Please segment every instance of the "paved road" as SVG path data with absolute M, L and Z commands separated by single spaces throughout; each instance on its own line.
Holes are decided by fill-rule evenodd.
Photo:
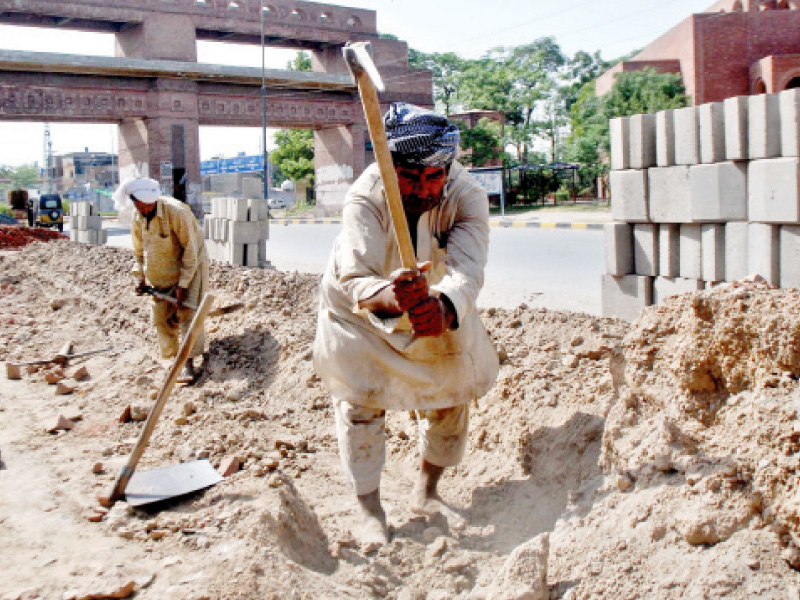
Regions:
M 579 311 L 597 315 L 601 314 L 600 278 L 605 268 L 603 231 L 591 230 L 492 228 L 489 257 L 484 288 L 479 301 L 479 306 L 512 308 L 524 303 L 532 307 Z M 321 273 L 324 269 L 335 237 L 341 225 L 281 225 L 271 224 L 270 239 L 267 245 L 267 255 L 273 265 L 280 270 Z M 130 247 L 130 230 L 113 221 L 105 221 L 104 226 L 108 231 L 108 245 Z

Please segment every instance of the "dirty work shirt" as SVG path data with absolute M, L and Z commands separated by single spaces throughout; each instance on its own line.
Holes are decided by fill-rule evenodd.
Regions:
M 485 394 L 495 381 L 498 370 L 497 355 L 477 312 L 476 301 L 483 282 L 489 235 L 487 195 L 471 175 L 457 162 L 450 167 L 442 203 L 420 217 L 417 229 L 416 260 L 434 263 L 428 277 L 431 294 L 446 294 L 456 311 L 458 327 L 437 337 L 414 338 L 407 315 L 398 318 L 380 319 L 368 311 L 358 309 L 358 302 L 370 297 L 388 285 L 390 272 L 402 267 L 377 164 L 372 164 L 352 186 L 345 199 L 342 230 L 336 240 L 321 286 L 317 332 L 314 347 L 314 367 L 334 398 L 352 404 L 380 409 L 419 410 L 445 408 L 464 404 Z
M 146 278 L 148 283 L 162 293 L 173 295 L 175 286 L 185 287 L 187 291 L 186 302 L 197 306 L 208 289 L 209 266 L 202 232 L 191 210 L 186 204 L 169 197 L 160 197 L 156 203 L 156 215 L 149 221 L 137 211 L 134 212 L 131 231 L 135 263 L 133 274 L 137 279 Z M 153 301 L 153 322 L 156 327 L 163 358 L 172 358 L 178 353 L 178 330 L 186 334 L 194 311 L 186 308 L 179 310 L 174 305 L 164 301 Z M 190 358 L 202 354 L 204 347 L 204 332 L 200 332 L 190 354 Z

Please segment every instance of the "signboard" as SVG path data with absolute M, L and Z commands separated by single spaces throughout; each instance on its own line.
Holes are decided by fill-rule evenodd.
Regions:
M 171 161 L 162 161 L 160 164 L 160 171 L 162 178 L 172 177 L 172 173 L 173 165 Z
M 503 175 L 501 170 L 494 170 L 488 171 L 474 170 L 470 172 L 480 185 L 486 191 L 487 195 L 501 195 L 503 187 Z
M 230 158 L 210 160 L 201 162 L 201 176 L 206 176 L 230 173 L 263 172 L 264 163 L 262 154 L 252 156 L 241 156 Z

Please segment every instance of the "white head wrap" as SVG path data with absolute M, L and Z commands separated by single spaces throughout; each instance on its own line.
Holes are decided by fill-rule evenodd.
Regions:
M 133 206 L 129 196 L 133 194 L 136 200 L 144 203 L 151 204 L 155 202 L 161 194 L 160 184 L 156 181 L 152 179 L 139 177 L 131 177 L 122 181 L 113 196 L 115 208 L 119 211 Z

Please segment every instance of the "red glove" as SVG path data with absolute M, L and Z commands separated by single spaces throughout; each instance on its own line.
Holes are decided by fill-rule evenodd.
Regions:
M 393 272 L 390 276 L 391 286 L 397 305 L 403 312 L 407 312 L 413 307 L 419 304 L 429 298 L 429 293 L 427 281 L 423 273 L 430 269 L 430 263 L 426 262 L 421 265 L 419 270 L 413 269 L 400 269 Z
M 418 337 L 436 337 L 451 329 L 456 319 L 456 315 L 451 309 L 448 302 L 443 301 L 437 297 L 430 297 L 412 308 L 408 312 L 414 333 Z

